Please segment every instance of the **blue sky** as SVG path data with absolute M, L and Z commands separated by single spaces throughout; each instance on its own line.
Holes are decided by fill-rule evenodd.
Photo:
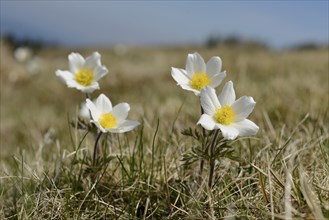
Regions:
M 329 8 L 328 1 L 185 1 L 62 1 L 7 1 L 1 0 L 1 33 L 12 33 L 19 38 L 27 37 L 33 39 L 39 39 L 46 42 L 55 42 L 65 46 L 91 46 L 111 44 L 153 45 L 158 44 L 167 45 L 175 44 L 202 43 L 212 34 L 225 36 L 234 34 L 247 38 L 254 38 L 259 39 L 275 47 L 282 47 L 303 42 L 312 41 L 324 43 L 328 43 L 329 34 L 328 13 Z

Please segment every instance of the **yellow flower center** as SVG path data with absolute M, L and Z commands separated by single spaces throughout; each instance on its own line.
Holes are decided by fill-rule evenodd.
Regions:
M 85 86 L 89 86 L 92 82 L 94 78 L 94 75 L 92 71 L 88 69 L 84 68 L 86 69 L 82 69 L 78 71 L 75 75 L 75 80 L 81 85 Z
M 112 128 L 116 126 L 117 122 L 116 118 L 112 115 L 114 114 L 108 113 L 104 113 L 106 114 L 102 114 L 100 118 L 99 117 L 98 121 L 103 128 Z
M 226 105 L 221 108 L 218 108 L 216 111 L 216 112 L 213 117 L 217 123 L 223 124 L 224 125 L 228 125 L 235 121 L 235 113 L 232 107 Z
M 189 84 L 192 88 L 197 90 L 199 91 L 206 86 L 210 84 L 210 81 L 207 74 L 202 72 L 198 73 L 195 73 L 192 77 L 191 82 L 190 80 Z

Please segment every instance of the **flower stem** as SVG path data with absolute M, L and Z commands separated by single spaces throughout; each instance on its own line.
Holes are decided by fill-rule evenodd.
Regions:
M 208 186 L 211 190 L 213 183 L 213 177 L 215 165 L 215 158 L 216 160 L 215 153 L 215 149 L 217 137 L 219 133 L 220 130 L 218 128 L 214 134 L 210 149 L 209 165 L 210 167 L 209 173 Z
M 96 140 L 95 141 L 93 155 L 93 164 L 97 163 L 96 162 L 96 161 L 98 154 L 98 143 L 100 138 L 103 133 L 100 131 L 97 136 Z
M 204 165 L 204 160 L 202 157 L 200 160 L 200 167 L 199 174 L 200 180 L 202 180 L 202 176 Z M 206 153 L 206 149 L 205 145 L 206 145 L 204 141 L 202 143 L 202 152 Z M 207 137 L 206 136 L 206 132 L 204 128 L 202 126 L 202 130 L 203 138 Z M 200 104 L 201 110 L 201 115 L 204 114 L 204 111 L 201 105 Z

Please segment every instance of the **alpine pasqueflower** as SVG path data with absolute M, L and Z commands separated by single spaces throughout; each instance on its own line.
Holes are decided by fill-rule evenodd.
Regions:
M 258 132 L 259 128 L 256 124 L 251 121 L 246 119 L 252 111 L 256 103 L 252 97 L 243 96 L 236 100 L 235 92 L 233 87 L 233 83 L 230 81 L 225 84 L 225 85 L 221 93 L 217 98 L 216 93 L 214 89 L 208 86 L 201 90 L 200 101 L 201 99 L 201 105 L 204 111 L 204 113 L 200 118 L 197 124 L 201 124 L 202 127 L 208 130 L 220 129 L 224 139 L 231 140 L 235 139 L 238 136 L 247 136 L 254 135 Z
M 221 58 L 217 56 L 212 57 L 205 65 L 204 59 L 196 52 L 193 54 L 188 54 L 186 62 L 186 68 L 184 69 L 176 68 L 172 67 L 171 74 L 174 79 L 182 88 L 186 90 L 193 91 L 197 96 L 200 95 L 200 92 L 204 87 L 209 86 L 215 89 L 219 85 L 226 76 L 226 71 L 221 72 L 222 64 Z
M 140 123 L 136 121 L 126 120 L 128 113 L 130 109 L 130 105 L 127 103 L 121 103 L 117 105 L 112 108 L 112 104 L 109 98 L 102 94 L 93 102 L 89 99 L 86 99 L 86 106 L 90 111 L 92 119 L 91 122 L 95 124 L 103 133 L 109 132 L 116 133 L 121 133 L 126 132 L 132 130 L 140 124 Z
M 57 70 L 56 75 L 62 79 L 66 84 L 70 88 L 75 88 L 85 93 L 92 93 L 94 90 L 99 89 L 99 85 L 97 81 L 108 73 L 108 69 L 104 66 L 102 66 L 100 60 L 101 56 L 98 52 L 94 52 L 93 54 L 85 59 L 78 53 L 72 53 L 68 56 L 69 64 L 69 70 L 62 71 L 64 70 Z

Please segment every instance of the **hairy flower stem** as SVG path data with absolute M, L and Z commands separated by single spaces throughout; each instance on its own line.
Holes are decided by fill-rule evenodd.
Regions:
M 93 155 L 93 164 L 95 165 L 98 154 L 98 143 L 100 138 L 103 133 L 100 131 L 97 136 L 96 140 L 95 141 Z
M 216 132 L 214 134 L 210 148 L 209 167 L 210 165 L 208 184 L 208 186 L 211 190 L 213 183 L 213 177 L 215 165 L 215 161 L 216 157 L 215 153 L 215 149 L 217 137 L 219 133 L 219 130 L 216 130 Z
M 202 180 L 202 176 L 204 164 L 204 160 L 202 157 L 200 160 L 200 167 L 199 174 L 200 180 Z M 202 152 L 206 153 L 206 149 L 205 145 L 206 145 L 205 141 L 203 139 L 202 146 Z M 203 138 L 207 137 L 206 136 L 206 132 L 204 128 L 202 127 Z M 201 108 L 201 115 L 204 114 L 204 111 L 201 105 L 200 104 Z

